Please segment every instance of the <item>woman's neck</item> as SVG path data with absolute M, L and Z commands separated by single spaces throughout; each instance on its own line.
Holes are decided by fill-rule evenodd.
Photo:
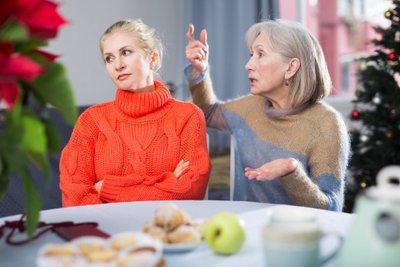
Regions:
M 272 108 L 277 109 L 289 109 L 290 107 L 290 105 L 287 97 L 284 98 L 280 97 L 282 98 L 277 97 L 273 98 L 266 96 L 266 97 L 270 102 L 272 104 Z

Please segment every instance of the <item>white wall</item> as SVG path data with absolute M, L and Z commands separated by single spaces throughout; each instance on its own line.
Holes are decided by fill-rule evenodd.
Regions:
M 98 40 L 108 26 L 121 19 L 134 18 L 140 18 L 147 24 L 155 28 L 162 38 L 166 51 L 161 72 L 163 81 L 173 81 L 181 85 L 184 65 L 184 47 L 181 40 L 186 37 L 186 26 L 183 22 L 184 16 L 184 0 L 75 0 L 58 1 L 60 4 L 59 11 L 70 23 L 62 27 L 57 38 L 44 50 L 61 55 L 59 61 L 65 65 L 74 91 L 77 105 L 89 105 L 112 100 L 116 89 L 106 74 L 99 52 Z

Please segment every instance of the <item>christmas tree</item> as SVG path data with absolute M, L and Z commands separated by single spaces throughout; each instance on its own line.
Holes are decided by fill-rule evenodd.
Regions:
M 367 57 L 360 59 L 360 67 L 358 73 L 359 81 L 351 117 L 356 126 L 351 132 L 351 139 L 352 155 L 349 166 L 349 177 L 350 183 L 347 189 L 345 211 L 353 211 L 355 198 L 362 190 L 376 184 L 376 176 L 380 169 L 388 165 L 400 165 L 400 89 L 399 85 L 400 81 L 400 0 L 393 0 L 393 7 L 384 13 L 385 18 L 391 21 L 389 28 L 378 27 L 374 28 L 379 37 L 372 41 L 376 48 L 375 52 Z

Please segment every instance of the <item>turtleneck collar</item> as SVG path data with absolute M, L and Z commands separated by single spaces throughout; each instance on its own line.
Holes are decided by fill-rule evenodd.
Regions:
M 117 90 L 115 100 L 114 102 L 116 106 L 120 111 L 129 116 L 135 117 L 139 117 L 146 114 L 150 113 L 164 105 L 170 97 L 170 92 L 165 85 L 158 81 L 154 81 L 155 91 L 143 93 L 131 92 L 120 89 Z

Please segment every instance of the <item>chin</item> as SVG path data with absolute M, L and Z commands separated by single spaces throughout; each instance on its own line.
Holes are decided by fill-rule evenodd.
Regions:
M 136 91 L 134 89 L 130 88 L 119 87 L 119 89 L 123 90 L 124 91 Z
M 254 88 L 250 88 L 250 93 L 253 95 L 258 95 L 259 92 Z

